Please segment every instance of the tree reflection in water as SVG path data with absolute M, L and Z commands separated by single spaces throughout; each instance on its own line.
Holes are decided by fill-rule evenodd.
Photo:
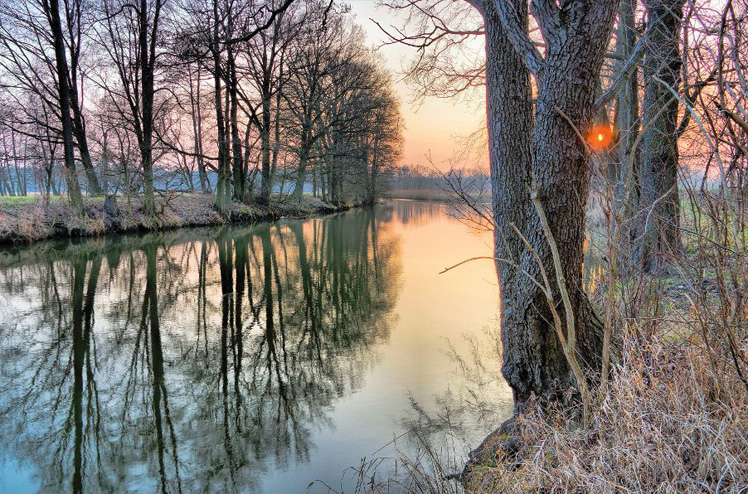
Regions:
M 390 313 L 399 289 L 400 260 L 397 239 L 387 231 L 391 213 L 364 212 L 306 221 L 293 221 L 236 228 L 186 230 L 152 235 L 45 244 L 29 249 L 0 252 L 0 378 L 5 385 L 0 402 L 0 440 L 20 461 L 35 465 L 44 492 L 227 492 L 256 490 L 263 471 L 307 460 L 313 449 L 314 431 L 331 425 L 327 414 L 338 399 L 360 389 L 367 369 L 377 360 L 377 345 L 389 338 Z

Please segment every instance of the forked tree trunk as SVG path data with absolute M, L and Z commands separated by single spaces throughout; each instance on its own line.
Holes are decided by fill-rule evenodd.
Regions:
M 529 196 L 531 182 L 536 185 L 558 247 L 575 316 L 579 359 L 594 370 L 598 368 L 602 344 L 601 327 L 582 288 L 582 272 L 585 219 L 590 176 L 585 146 L 577 132 L 587 133 L 595 111 L 594 98 L 601 65 L 617 7 L 616 0 L 601 2 L 580 1 L 567 3 L 549 39 L 542 67 L 538 72 L 538 87 L 534 121 L 528 69 L 514 50 L 504 25 L 491 7 L 484 10 L 486 30 L 488 128 L 492 178 L 496 253 L 502 300 L 502 339 L 504 355 L 502 371 L 514 394 L 516 412 L 520 412 L 533 394 L 545 402 L 565 402 L 577 386 L 551 322 L 550 312 L 543 292 L 527 275 L 540 279 L 540 270 L 534 257 L 513 232 L 512 223 L 526 237 L 542 261 L 551 279 L 555 279 L 551 252 L 540 221 Z M 511 0 L 511 8 L 526 31 L 527 25 L 527 1 Z M 556 300 L 560 303 L 558 287 L 554 285 Z

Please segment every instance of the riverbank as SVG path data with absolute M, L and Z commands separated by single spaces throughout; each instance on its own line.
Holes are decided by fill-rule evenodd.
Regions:
M 26 198 L 0 198 L 0 244 L 25 244 L 53 238 L 82 237 L 93 237 L 107 234 L 167 230 L 184 227 L 205 226 L 272 221 L 282 218 L 297 218 L 348 210 L 349 206 L 335 206 L 324 202 L 317 198 L 305 197 L 301 203 L 272 199 L 268 205 L 232 203 L 231 208 L 225 215 L 215 210 L 213 195 L 183 194 L 157 200 L 157 220 L 146 215 L 140 199 L 134 198 L 129 203 L 118 197 L 117 204 L 105 204 L 104 197 L 85 198 L 83 217 L 76 217 L 67 199 L 59 198 L 45 205 L 40 199 Z

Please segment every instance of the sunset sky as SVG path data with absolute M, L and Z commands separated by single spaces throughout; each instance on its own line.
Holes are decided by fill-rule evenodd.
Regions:
M 386 59 L 389 69 L 393 72 L 397 90 L 402 104 L 401 109 L 405 122 L 403 164 L 415 164 L 429 166 L 426 156 L 429 152 L 434 163 L 442 169 L 448 169 L 450 160 L 460 147 L 459 139 L 474 132 L 485 123 L 485 115 L 481 106 L 482 101 L 477 101 L 470 104 L 463 101 L 455 101 L 436 98 L 427 98 L 419 105 L 413 104 L 413 92 L 406 82 L 402 81 L 402 69 L 415 54 L 415 49 L 404 46 L 385 46 L 378 50 Z M 400 25 L 399 19 L 386 9 L 377 6 L 375 0 L 350 0 L 350 4 L 357 23 L 365 29 L 369 45 L 379 47 L 387 38 L 370 19 L 375 19 L 383 25 Z M 460 165 L 474 166 L 475 162 Z

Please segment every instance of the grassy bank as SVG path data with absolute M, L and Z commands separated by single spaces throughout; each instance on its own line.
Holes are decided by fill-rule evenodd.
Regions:
M 234 203 L 226 214 L 221 214 L 213 207 L 213 195 L 183 194 L 157 200 L 157 218 L 146 215 L 140 199 L 133 199 L 129 204 L 120 197 L 116 209 L 106 208 L 103 196 L 85 199 L 84 215 L 80 217 L 75 216 L 66 198 L 58 198 L 45 205 L 40 198 L 0 197 L 0 244 L 27 243 L 53 238 L 98 236 L 104 234 L 164 230 L 192 226 L 205 226 L 275 220 L 284 217 L 302 217 L 345 210 L 348 206 L 333 206 L 315 198 L 307 197 L 300 203 L 275 199 L 267 205 L 250 205 Z

